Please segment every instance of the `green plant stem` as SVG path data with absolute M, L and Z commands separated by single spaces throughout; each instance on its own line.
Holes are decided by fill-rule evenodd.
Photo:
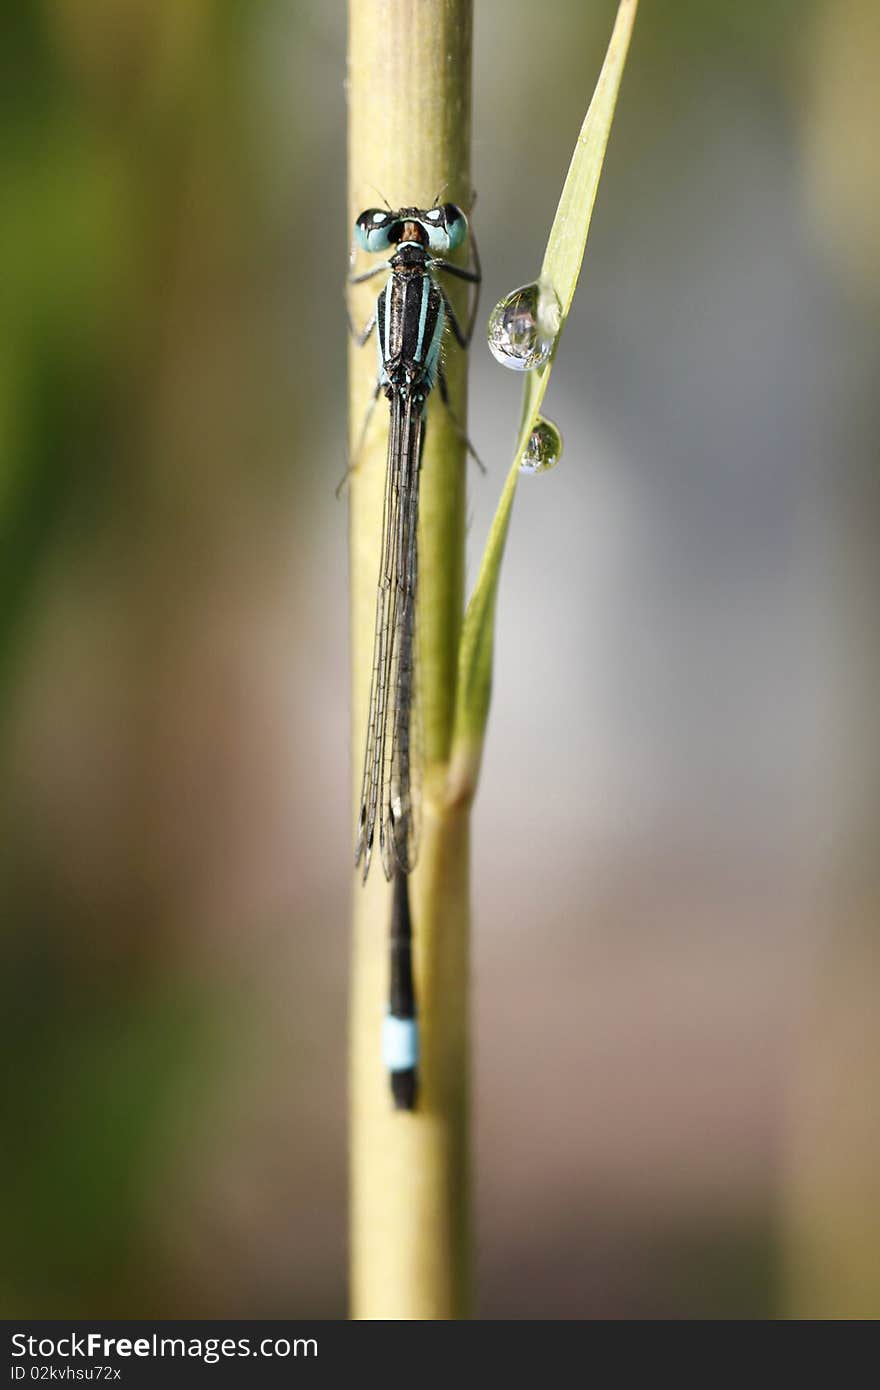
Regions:
M 355 1318 L 453 1318 L 467 1316 L 469 1301 L 468 1079 L 469 802 L 450 803 L 446 793 L 464 587 L 465 463 L 461 440 L 439 402 L 431 404 L 420 487 L 419 566 L 419 677 L 425 764 L 420 857 L 411 881 L 416 974 L 422 1036 L 419 1107 L 413 1115 L 393 1110 L 378 1048 L 387 994 L 390 893 L 377 864 L 365 888 L 354 887 L 354 934 L 351 1006 L 351 1311 Z M 349 220 L 370 205 L 430 205 L 437 195 L 470 208 L 470 115 L 472 0 L 349 0 Z M 350 484 L 350 559 L 355 803 L 360 789 L 360 756 L 365 740 L 386 456 L 387 418 L 381 399 Z M 350 353 L 350 441 L 354 449 L 376 376 L 373 346 Z M 446 369 L 455 413 L 464 421 L 466 361 L 454 346 L 447 352 Z M 351 300 L 357 323 L 365 322 L 379 285 L 372 281 Z M 459 312 L 465 304 L 461 288 L 449 287 Z

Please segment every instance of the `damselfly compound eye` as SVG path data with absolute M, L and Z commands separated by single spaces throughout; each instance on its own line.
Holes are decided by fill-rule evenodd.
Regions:
M 393 217 L 384 209 L 367 209 L 357 217 L 354 228 L 354 240 L 363 250 L 373 253 L 387 250 L 390 243 L 389 234 L 392 229 Z
M 562 450 L 562 438 L 558 427 L 551 421 L 543 416 L 539 416 L 531 433 L 528 444 L 519 464 L 519 471 L 530 475 L 547 472 L 554 468 L 561 458 Z
M 356 228 L 360 229 L 366 232 L 371 232 L 376 226 L 381 226 L 389 220 L 389 215 L 385 210 L 379 209 L 367 209 L 358 216 L 355 224 Z
M 494 357 L 504 366 L 517 371 L 532 370 L 542 365 L 549 359 L 561 323 L 561 306 L 553 287 L 548 283 L 539 281 L 516 289 L 499 301 L 490 315 L 487 332 L 488 345 Z
M 457 205 L 446 203 L 440 211 L 445 222 L 449 243 L 449 247 L 452 251 L 463 243 L 467 234 L 468 225 L 466 216 Z

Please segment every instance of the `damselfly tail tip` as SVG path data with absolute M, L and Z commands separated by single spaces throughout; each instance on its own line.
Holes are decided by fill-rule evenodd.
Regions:
M 418 1088 L 417 1070 L 414 1068 L 390 1072 L 390 1084 L 395 1109 L 403 1111 L 413 1111 L 416 1107 Z
M 389 1012 L 383 1021 L 382 1040 L 382 1059 L 389 1074 L 390 1086 L 395 1108 L 399 1110 L 413 1110 L 416 1104 L 417 1090 L 417 1074 L 419 1059 L 419 1035 L 418 1020 L 414 1015 L 400 1016 Z

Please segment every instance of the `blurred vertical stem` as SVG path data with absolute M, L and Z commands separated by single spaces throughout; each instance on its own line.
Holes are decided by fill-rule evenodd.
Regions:
M 445 1319 L 466 1316 L 469 1309 L 468 1056 L 469 804 L 449 805 L 445 796 L 464 588 L 465 470 L 462 446 L 445 410 L 431 408 L 421 477 L 419 595 L 419 668 L 425 765 L 420 856 L 411 887 L 422 1048 L 419 1107 L 415 1115 L 393 1111 L 379 1053 L 380 1028 L 387 994 L 390 893 L 377 865 L 366 888 L 355 887 L 351 1036 L 351 1237 L 352 1315 L 357 1318 Z M 349 221 L 370 204 L 430 205 L 438 194 L 469 209 L 471 202 L 470 155 L 472 0 L 349 0 Z M 354 775 L 357 798 L 367 718 L 388 416 L 380 402 L 350 487 L 350 557 Z M 351 348 L 350 357 L 350 439 L 355 443 L 375 380 L 376 350 Z M 446 367 L 454 409 L 465 419 L 465 357 L 453 346 Z M 358 323 L 365 321 L 379 286 L 372 281 L 351 302 Z M 464 308 L 464 287 L 449 287 L 459 312 Z

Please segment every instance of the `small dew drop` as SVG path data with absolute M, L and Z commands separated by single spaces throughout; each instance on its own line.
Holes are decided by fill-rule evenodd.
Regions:
M 557 426 L 547 418 L 539 416 L 531 433 L 527 447 L 520 461 L 520 472 L 531 475 L 547 472 L 554 468 L 561 458 L 563 446 L 561 434 Z
M 503 366 L 516 371 L 530 371 L 542 365 L 549 359 L 561 322 L 561 309 L 559 300 L 552 286 L 547 281 L 537 281 L 514 290 L 497 303 L 490 316 L 487 333 L 488 346 L 493 355 Z

